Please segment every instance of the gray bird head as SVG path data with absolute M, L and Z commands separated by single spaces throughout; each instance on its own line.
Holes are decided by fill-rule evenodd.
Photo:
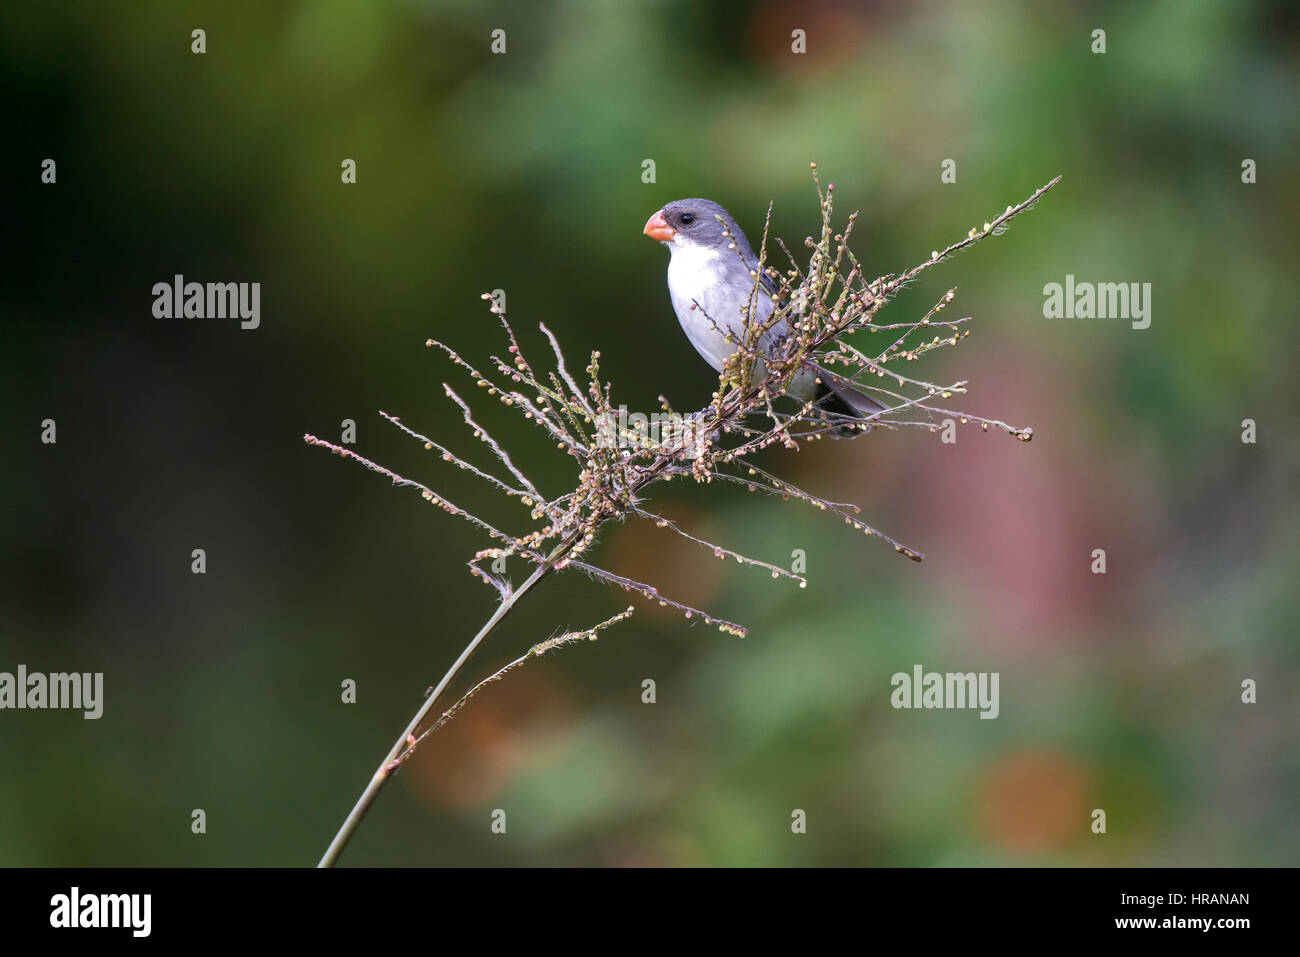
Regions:
M 668 244 L 688 242 L 706 248 L 723 248 L 733 239 L 748 258 L 753 259 L 752 251 L 743 232 L 725 208 L 714 202 L 700 197 L 671 201 L 649 218 L 643 230 L 644 234 L 658 241 Z M 724 234 L 724 229 L 731 234 L 731 240 Z

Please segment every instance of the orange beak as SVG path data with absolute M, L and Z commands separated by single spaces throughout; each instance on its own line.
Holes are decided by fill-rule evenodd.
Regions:
M 677 232 L 667 223 L 663 216 L 662 209 L 651 216 L 645 225 L 643 233 L 656 241 L 665 242 L 672 241 Z

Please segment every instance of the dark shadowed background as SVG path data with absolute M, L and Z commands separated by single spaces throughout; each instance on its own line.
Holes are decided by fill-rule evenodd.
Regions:
M 2 375 L 5 394 L 0 670 L 104 672 L 105 713 L 0 711 L 0 865 L 312 865 L 399 730 L 495 602 L 463 564 L 487 539 L 378 476 L 303 444 L 304 431 L 338 440 L 344 418 L 358 422 L 356 450 L 506 523 L 518 513 L 382 421 L 380 408 L 469 455 L 481 456 L 440 385 L 469 383 L 423 342 L 434 335 L 477 361 L 504 346 L 479 294 L 506 289 L 509 315 L 538 359 L 545 320 L 579 370 L 596 347 L 619 402 L 650 412 L 661 392 L 686 409 L 703 406 L 717 380 L 684 339 L 666 297 L 666 251 L 640 234 L 647 215 L 682 195 L 718 199 L 755 239 L 770 200 L 775 232 L 798 249 L 819 220 L 808 161 L 836 184 L 840 210 L 861 209 L 855 250 L 876 274 L 915 264 L 1061 173 L 1065 180 L 1008 232 L 926 275 L 884 314 L 912 318 L 954 284 L 974 334 L 916 369 L 928 379 L 970 379 L 969 410 L 1035 428 L 1032 444 L 964 426 L 955 445 L 909 430 L 765 457 L 813 492 L 863 505 L 864 518 L 927 554 L 918 566 L 810 508 L 721 488 L 666 487 L 654 502 L 700 534 L 776 564 L 807 553 L 808 589 L 715 558 L 650 525 L 613 528 L 596 554 L 609 567 L 752 627 L 742 641 L 650 606 L 597 641 L 543 658 L 488 689 L 428 744 L 378 801 L 344 864 L 1296 864 L 1299 847 L 1298 663 L 1297 166 L 1299 21 L 1290 3 L 537 3 L 407 2 L 8 4 L 0 21 L 0 77 L 7 117 Z M 466 671 L 478 678 L 559 629 L 587 627 L 628 604 L 628 595 L 568 574 L 533 592 Z M 890 708 L 890 675 L 913 668 L 1000 673 L 1000 716 Z M 151 286 L 179 273 L 192 280 L 261 283 L 261 324 L 153 318 Z M 1151 323 L 1043 318 L 1044 284 L 1077 280 L 1152 283 Z M 571 462 L 479 394 L 479 411 L 550 494 L 572 487 Z M 489 832 L 494 808 L 507 810 L 507 835 Z M 207 574 L 190 573 L 192 549 L 206 549 Z M 808 812 L 807 835 L 790 833 L 794 808 Z M 343 159 L 357 161 L 356 185 L 339 182 Z M 494 28 L 507 31 L 506 55 L 489 52 Z M 1258 704 L 1242 704 L 1242 680 L 1258 682 Z M 207 835 L 190 833 L 193 809 L 207 812 Z M 657 681 L 657 704 L 640 703 L 643 679 Z M 43 159 L 57 160 L 57 183 L 40 183 Z M 39 441 L 45 418 L 57 421 L 57 445 Z M 1090 832 L 1094 808 L 1107 811 L 1107 834 Z M 791 53 L 793 29 L 807 31 L 807 54 Z M 191 53 L 193 29 L 206 30 L 207 54 Z

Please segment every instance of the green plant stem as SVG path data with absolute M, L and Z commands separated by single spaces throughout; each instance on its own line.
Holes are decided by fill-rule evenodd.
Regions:
M 318 864 L 319 868 L 333 867 L 383 787 L 401 765 L 395 762 L 408 749 L 410 740 L 449 684 L 483 641 L 514 607 L 519 600 L 553 568 L 553 561 L 556 556 L 552 554 L 543 564 L 539 565 L 527 579 L 507 597 L 502 600 L 492 615 L 465 648 L 421 706 L 378 768 Z

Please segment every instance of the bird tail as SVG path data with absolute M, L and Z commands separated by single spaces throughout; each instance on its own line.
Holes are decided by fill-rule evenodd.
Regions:
M 888 407 L 864 392 L 852 380 L 831 371 L 820 365 L 809 363 L 812 369 L 820 380 L 818 407 L 826 411 L 850 415 L 856 418 L 869 418 L 887 410 Z

